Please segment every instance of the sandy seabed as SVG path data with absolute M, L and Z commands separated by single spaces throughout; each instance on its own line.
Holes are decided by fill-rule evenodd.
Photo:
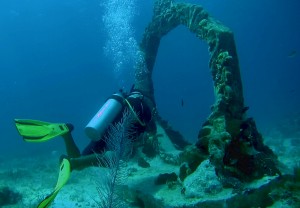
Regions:
M 12 158 L 9 160 L 0 157 L 0 187 L 8 187 L 13 191 L 22 194 L 22 199 L 16 204 L 1 206 L 4 208 L 26 208 L 37 207 L 40 201 L 46 197 L 54 188 L 58 177 L 59 159 L 59 154 L 53 154 L 53 152 L 46 153 L 43 155 L 39 155 L 35 157 Z M 57 208 L 98 207 L 97 202 L 99 198 L 97 191 L 97 182 L 101 177 L 105 170 L 104 168 L 91 167 L 81 171 L 73 171 L 69 181 L 61 190 L 50 208 Z M 293 170 L 296 165 L 300 166 L 300 138 L 277 138 L 265 137 L 265 143 L 272 148 L 278 156 L 279 160 L 282 164 L 282 169 L 285 174 L 293 174 Z M 281 203 L 283 202 L 278 202 L 271 207 L 287 207 Z

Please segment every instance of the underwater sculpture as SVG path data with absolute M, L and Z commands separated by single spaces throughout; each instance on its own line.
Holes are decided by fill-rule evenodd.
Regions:
M 211 109 L 212 111 L 208 118 L 199 131 L 198 141 L 193 145 L 202 154 L 207 155 L 201 159 L 208 158 L 213 165 L 219 178 L 224 180 L 232 186 L 237 186 L 238 181 L 250 181 L 268 175 L 276 175 L 281 173 L 276 166 L 277 159 L 273 151 L 263 144 L 262 137 L 257 130 L 254 120 L 251 118 L 247 118 L 246 113 L 248 109 L 244 104 L 242 84 L 237 53 L 233 34 L 231 30 L 211 17 L 201 6 L 187 3 L 176 3 L 171 0 L 155 0 L 154 14 L 152 20 L 145 30 L 143 38 L 140 47 L 144 55 L 145 64 L 147 69 L 146 71 L 143 66 L 136 69 L 135 84 L 136 88 L 152 99 L 155 104 L 152 73 L 161 38 L 173 29 L 179 25 L 184 25 L 199 38 L 207 42 L 210 56 L 209 65 L 214 82 L 215 102 Z M 193 172 L 202 161 L 198 159 L 197 164 L 190 167 Z

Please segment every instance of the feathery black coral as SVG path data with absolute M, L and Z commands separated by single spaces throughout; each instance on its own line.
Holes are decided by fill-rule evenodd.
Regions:
M 100 200 L 98 204 L 99 208 L 115 208 L 128 207 L 125 202 L 122 198 L 120 194 L 121 190 L 121 186 L 126 179 L 126 175 L 124 172 L 124 166 L 130 155 L 132 147 L 132 137 L 134 133 L 133 126 L 135 118 L 133 114 L 129 110 L 125 110 L 122 120 L 118 123 L 114 125 L 111 125 L 105 138 L 109 154 L 105 153 L 105 157 L 99 159 L 101 164 L 106 167 L 108 167 L 108 170 L 104 176 L 101 176 L 101 180 L 98 185 L 97 188 Z

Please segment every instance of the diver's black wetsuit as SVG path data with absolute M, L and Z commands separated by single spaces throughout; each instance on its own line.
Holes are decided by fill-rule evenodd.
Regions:
M 152 119 L 152 113 L 150 108 L 146 103 L 142 94 L 138 92 L 133 92 L 126 98 L 132 107 L 135 111 L 141 121 L 147 125 L 142 125 L 137 121 L 133 124 L 133 128 L 134 132 L 133 138 L 135 138 L 146 130 L 146 128 Z M 88 155 L 96 153 L 103 153 L 106 149 L 106 145 L 105 138 L 104 140 L 103 138 L 98 141 L 91 141 L 88 146 L 84 149 L 81 155 Z M 119 123 L 121 119 L 122 119 L 124 110 L 129 106 L 125 105 L 122 110 L 121 112 L 113 122 L 113 124 Z M 151 125 L 155 128 L 155 124 Z

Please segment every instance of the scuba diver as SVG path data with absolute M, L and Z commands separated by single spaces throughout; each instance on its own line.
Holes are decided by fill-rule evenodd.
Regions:
M 134 139 L 144 132 L 148 132 L 151 134 L 156 134 L 156 127 L 154 119 L 155 110 L 155 106 L 151 99 L 144 95 L 140 92 L 132 88 L 130 93 L 126 94 L 121 90 L 109 97 L 100 109 L 86 126 L 85 131 L 86 135 L 92 140 L 85 149 L 81 153 L 74 140 L 71 134 L 74 128 L 72 124 L 68 123 L 50 123 L 42 121 L 23 119 L 15 119 L 16 126 L 19 133 L 26 142 L 44 142 L 58 136 L 62 136 L 66 147 L 67 156 L 61 156 L 60 161 L 60 166 L 58 180 L 53 192 L 44 199 L 38 206 L 38 208 L 47 208 L 55 198 L 59 191 L 67 182 L 70 176 L 71 171 L 76 170 L 81 170 L 87 167 L 94 166 L 105 166 L 105 163 L 101 163 L 101 159 L 103 159 L 107 150 L 106 138 L 109 127 L 120 122 L 125 111 L 129 111 L 134 117 L 134 121 L 132 124 L 132 129 L 130 138 Z

